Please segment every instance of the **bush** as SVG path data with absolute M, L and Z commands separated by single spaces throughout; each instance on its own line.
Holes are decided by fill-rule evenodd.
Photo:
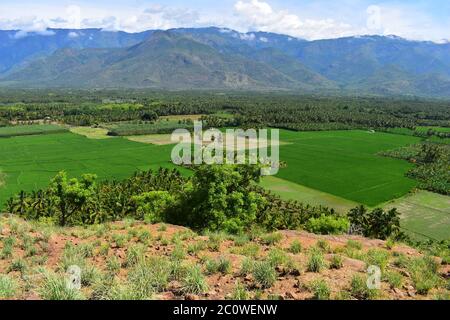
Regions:
M 244 285 L 243 285 L 238 281 L 237 280 L 235 286 L 231 295 L 231 299 L 234 300 L 248 300 L 249 298 L 248 292 Z
M 327 284 L 324 280 L 320 279 L 312 282 L 309 286 L 312 291 L 314 295 L 314 299 L 319 300 L 329 300 L 330 298 L 331 293 L 329 288 Z
M 254 260 L 249 258 L 244 258 L 241 264 L 240 272 L 238 273 L 242 276 L 245 276 L 249 274 L 253 273 L 254 264 Z
M 112 256 L 108 258 L 106 262 L 106 267 L 108 271 L 112 274 L 117 274 L 120 270 L 121 268 L 121 264 L 119 259 L 116 256 Z
M 356 274 L 352 276 L 350 292 L 353 297 L 359 300 L 366 300 L 373 299 L 377 296 L 378 292 L 376 289 L 369 289 L 367 285 L 367 282 L 365 278 L 357 274 Z
M 261 236 L 261 242 L 266 245 L 274 245 L 280 242 L 283 238 L 283 237 L 281 233 L 275 232 L 276 233 L 271 233 Z
M 320 250 L 325 253 L 327 253 L 331 251 L 331 249 L 330 244 L 325 240 L 321 239 L 316 242 L 316 247 Z
M 17 286 L 18 288 L 16 281 L 9 276 L 7 275 L 0 275 L 0 299 L 8 299 L 13 298 L 17 291 Z
M 294 254 L 299 254 L 302 250 L 302 246 L 299 240 L 294 240 L 291 244 L 289 248 L 289 252 L 293 253 Z
M 346 246 L 349 249 L 360 250 L 362 249 L 362 245 L 359 241 L 353 240 L 348 240 Z
M 186 294 L 200 294 L 206 292 L 208 289 L 208 287 L 206 279 L 202 273 L 200 267 L 195 265 L 188 268 L 186 272 L 186 276 L 182 280 L 182 291 Z
M 433 259 L 432 257 L 421 257 L 412 259 L 408 264 L 408 269 L 410 273 L 415 287 L 418 293 L 424 295 L 428 293 L 432 289 L 440 285 L 441 279 L 437 273 L 438 269 L 438 265 Z
M 125 267 L 132 267 L 138 263 L 139 262 L 144 260 L 145 258 L 145 247 L 141 245 L 130 245 L 127 250 L 126 255 L 125 263 Z
M 67 280 L 65 276 L 51 273 L 45 273 L 45 277 L 44 282 L 41 288 L 39 289 L 40 295 L 43 300 L 82 300 L 85 298 L 80 291 L 67 285 Z
M 22 259 L 17 259 L 13 261 L 12 261 L 8 268 L 7 272 L 17 272 L 24 273 L 26 269 L 26 264 L 24 260 Z
M 401 274 L 395 271 L 391 271 L 389 272 L 385 272 L 384 277 L 384 278 L 389 284 L 391 288 L 401 288 L 403 283 L 403 278 Z
M 311 218 L 306 224 L 305 228 L 310 232 L 317 234 L 325 234 L 323 235 L 332 234 L 341 234 L 345 233 L 349 230 L 350 224 L 349 220 L 345 217 L 341 217 L 336 215 L 323 215 L 317 218 Z
M 149 298 L 153 292 L 160 292 L 166 289 L 169 283 L 170 271 L 170 264 L 166 259 L 160 258 L 151 258 L 151 259 L 139 262 L 133 268 L 128 275 L 128 279 L 135 291 L 139 293 L 140 297 Z
M 256 282 L 260 287 L 264 288 L 268 288 L 272 287 L 275 283 L 277 278 L 277 274 L 274 267 L 271 262 L 267 261 L 262 261 L 260 262 L 256 262 L 253 267 L 253 277 Z
M 307 264 L 307 271 L 311 272 L 315 272 L 319 273 L 325 266 L 325 262 L 324 260 L 323 253 L 319 250 L 311 247 L 310 251 Z
M 343 267 L 343 260 L 342 256 L 338 255 L 333 255 L 331 260 L 330 267 L 332 269 L 339 269 Z
M 370 249 L 367 253 L 366 258 L 366 263 L 369 265 L 367 266 L 374 265 L 380 268 L 382 272 L 384 272 L 388 264 L 389 260 L 389 253 L 383 250 L 374 249 Z

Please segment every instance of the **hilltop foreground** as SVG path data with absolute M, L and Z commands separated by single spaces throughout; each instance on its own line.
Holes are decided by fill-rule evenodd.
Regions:
M 187 228 L 163 224 L 148 224 L 132 220 L 84 227 L 56 227 L 42 222 L 27 222 L 14 216 L 5 214 L 0 217 L 0 299 L 159 299 L 163 300 L 182 299 L 287 299 L 291 300 L 320 299 L 448 299 L 450 268 L 448 262 L 436 257 L 427 256 L 408 246 L 390 241 L 373 240 L 352 236 L 321 236 L 299 231 L 282 231 L 269 234 L 255 231 L 248 235 L 232 236 L 220 233 L 208 233 L 200 236 Z M 368 265 L 378 265 L 382 271 L 380 289 L 368 289 L 366 285 Z M 71 289 L 65 281 L 70 278 L 66 270 L 72 270 L 72 281 L 77 282 L 74 265 L 81 269 L 81 290 Z

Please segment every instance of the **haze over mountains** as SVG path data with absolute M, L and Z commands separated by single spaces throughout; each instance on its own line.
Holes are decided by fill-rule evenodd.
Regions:
M 277 34 L 259 32 L 241 33 L 229 29 L 209 28 L 193 29 L 175 29 L 167 31 L 148 31 L 140 33 L 110 32 L 97 29 L 72 30 L 52 29 L 45 34 L 29 34 L 25 36 L 15 31 L 0 31 L 0 86 L 29 87 L 118 88 L 193 89 L 290 90 L 297 92 L 337 92 L 450 97 L 450 44 L 410 41 L 398 37 L 364 36 L 326 40 L 308 41 Z

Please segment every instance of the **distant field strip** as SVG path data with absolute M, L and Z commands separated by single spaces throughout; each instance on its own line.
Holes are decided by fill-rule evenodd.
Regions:
M 171 146 L 154 146 L 134 142 L 121 138 L 96 140 L 70 133 L 21 137 L 0 140 L 0 170 L 6 174 L 5 185 L 0 192 L 0 205 L 11 196 L 22 190 L 30 191 L 45 187 L 57 172 L 64 170 L 72 176 L 79 176 L 84 173 L 96 173 L 100 179 L 109 178 L 122 179 L 128 177 L 137 170 L 156 169 L 160 167 L 175 167 L 170 161 Z
M 0 127 L 0 138 L 6 138 L 18 136 L 35 135 L 48 134 L 59 133 L 69 131 L 65 128 L 57 125 L 42 125 L 36 124 L 38 125 L 22 125 L 16 126 Z
M 103 128 L 80 127 L 71 127 L 70 130 L 73 133 L 77 134 L 82 135 L 90 139 L 106 139 L 111 138 L 113 137 L 106 135 L 108 134 L 108 130 Z
M 413 166 L 405 161 L 381 157 L 376 155 L 379 151 L 392 149 L 418 142 L 419 138 L 408 136 L 383 133 L 372 133 L 364 131 L 356 131 L 292 132 L 283 130 L 280 134 L 280 140 L 292 143 L 280 146 L 280 158 L 287 162 L 287 168 L 281 169 L 277 177 L 349 200 L 371 206 L 375 206 L 379 204 L 402 196 L 409 192 L 417 183 L 413 180 L 405 177 L 405 173 Z
M 450 239 L 450 197 L 425 191 L 419 191 L 419 192 L 409 195 L 386 204 L 385 208 L 397 208 L 401 214 L 401 225 L 411 236 L 420 240 L 424 238 L 430 238 L 438 240 Z
M 307 204 L 332 208 L 341 213 L 346 213 L 351 209 L 359 205 L 358 203 L 327 193 L 316 190 L 279 178 L 270 176 L 271 177 L 264 177 L 261 182 L 260 185 L 287 200 L 295 200 Z

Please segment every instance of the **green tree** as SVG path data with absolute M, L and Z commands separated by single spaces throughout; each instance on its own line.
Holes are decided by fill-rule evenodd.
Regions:
M 74 178 L 69 180 L 66 173 L 63 171 L 58 173 L 51 183 L 50 188 L 50 193 L 59 212 L 59 224 L 62 226 L 81 218 L 81 216 L 77 217 L 76 213 L 80 214 L 80 210 L 85 206 L 94 195 L 95 191 L 95 184 L 96 176 L 91 174 L 86 174 L 82 176 L 81 180 Z

